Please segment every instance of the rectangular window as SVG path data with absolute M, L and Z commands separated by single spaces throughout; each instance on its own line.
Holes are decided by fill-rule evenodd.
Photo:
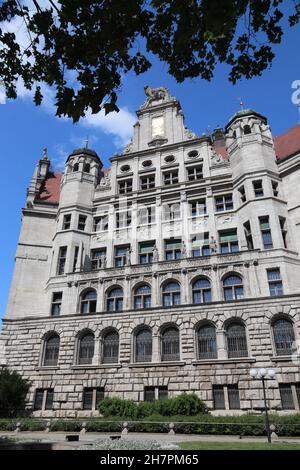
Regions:
M 170 260 L 176 260 L 181 259 L 181 255 L 182 243 L 181 239 L 172 239 L 168 240 L 165 240 L 165 260 L 169 261 Z
M 106 266 L 106 248 L 102 248 L 100 249 L 96 249 L 91 251 L 91 266 L 92 270 L 96 270 L 107 267 Z
M 93 388 L 84 388 L 83 395 L 83 409 L 86 410 L 92 410 L 93 406 Z
M 197 235 L 192 238 L 192 256 L 195 257 L 208 256 L 212 253 L 210 253 L 209 237 L 209 233 L 207 231 L 206 233 Z
M 201 165 L 197 165 L 199 166 L 191 167 L 187 168 L 187 171 L 188 181 L 193 181 L 203 179 L 203 166 Z
M 242 203 L 246 202 L 245 186 L 244 188 L 244 186 L 240 186 L 242 187 L 238 188 L 239 193 L 240 197 L 241 204 Z
M 167 221 L 172 221 L 178 219 L 180 219 L 181 215 L 181 212 L 180 203 L 174 203 L 170 204 L 164 204 L 163 209 L 164 207 L 164 220 Z
M 150 402 L 155 401 L 155 387 L 146 386 L 145 388 L 144 386 L 144 401 L 146 401 Z
M 132 179 L 128 179 L 128 180 L 119 181 L 119 194 L 128 194 L 132 192 Z
M 295 386 L 297 399 L 299 408 L 300 408 L 300 383 L 296 383 Z
M 46 393 L 45 410 L 52 410 L 53 406 L 54 390 L 55 389 L 48 389 L 47 388 Z
M 63 220 L 63 230 L 69 230 L 71 225 L 71 214 L 65 214 Z
M 168 397 L 168 387 L 166 386 L 162 386 L 158 387 L 158 399 L 160 400 L 167 399 Z
M 239 250 L 237 235 L 237 229 L 232 229 L 227 231 L 219 232 L 220 248 L 220 252 L 223 254 L 229 253 L 238 252 Z
M 152 263 L 153 261 L 153 251 L 155 247 L 155 241 L 151 241 L 149 242 L 143 242 L 139 243 L 139 263 L 141 264 L 145 264 Z
M 77 271 L 76 270 L 78 260 L 79 248 L 77 245 L 75 248 L 74 254 L 73 267 L 73 272 Z
M 62 296 L 62 292 L 54 292 L 52 296 L 51 310 L 51 314 L 52 316 L 56 316 L 60 315 L 61 311 Z
M 36 389 L 35 396 L 34 406 L 34 410 L 42 410 L 43 406 L 44 393 L 44 389 Z
M 57 275 L 63 275 L 65 272 L 65 268 L 67 252 L 67 247 L 60 247 L 59 251 L 57 269 Z
M 78 224 L 78 230 L 83 231 L 85 231 L 87 216 L 83 215 L 79 215 Z
M 253 186 L 255 198 L 259 198 L 264 196 L 264 192 L 262 182 L 262 180 L 256 180 L 258 181 L 253 181 Z
M 97 387 L 96 390 L 96 407 L 97 409 L 97 404 L 104 399 L 104 387 Z
M 126 265 L 126 260 L 127 250 L 130 249 L 130 245 L 125 245 L 127 246 L 115 247 L 115 249 L 114 266 L 117 267 L 122 267 Z
M 219 409 L 225 409 L 225 403 L 224 386 L 220 385 L 213 385 L 213 397 L 214 409 L 218 410 Z
M 155 206 L 149 206 L 147 207 L 143 207 L 138 210 L 138 224 L 141 225 L 149 225 L 153 223 L 155 223 Z
M 117 212 L 116 215 L 116 226 L 118 229 L 122 228 L 126 228 L 130 226 L 131 226 L 131 222 L 132 220 L 131 215 L 131 211 L 125 211 L 123 212 Z
M 108 215 L 101 215 L 103 216 L 98 216 L 94 217 L 93 222 L 93 232 L 106 231 L 108 230 Z
M 249 221 L 248 221 L 244 223 L 244 231 L 247 244 L 247 246 L 248 250 L 252 250 L 254 249 L 253 240 L 251 229 L 251 226 Z
M 43 410 L 43 408 L 46 410 L 52 410 L 53 407 L 54 389 L 50 388 L 51 389 L 36 389 L 34 405 L 34 410 Z
M 189 202 L 190 210 L 190 215 L 193 217 L 195 217 L 203 215 L 207 213 L 206 200 L 205 198 Z
M 216 212 L 220 212 L 230 210 L 234 209 L 233 208 L 233 201 L 232 194 L 225 194 L 227 195 L 217 196 L 215 198 L 215 204 Z
M 291 409 L 295 409 L 295 407 L 293 399 L 292 389 L 291 384 L 279 384 L 280 395 L 281 397 L 282 409 L 290 410 Z
M 279 220 L 280 226 L 283 242 L 285 248 L 287 248 L 287 234 L 286 223 L 286 219 L 282 217 L 279 216 Z
M 272 185 L 273 195 L 276 197 L 278 197 L 279 192 L 278 188 L 279 186 L 278 182 L 274 181 L 272 181 Z
M 148 175 L 140 178 L 140 186 L 141 190 L 144 190 L 151 189 L 155 188 L 155 175 Z
M 239 385 L 235 384 L 233 385 L 229 385 L 227 386 L 228 394 L 229 409 L 240 409 L 240 400 L 238 386 Z
M 267 269 L 267 274 L 269 285 L 270 295 L 273 296 L 279 296 L 283 295 L 283 287 L 281 278 L 280 269 L 278 268 L 275 268 L 271 269 Z
M 263 243 L 264 249 L 272 249 L 273 247 L 272 237 L 269 222 L 269 217 L 267 216 L 265 217 L 261 217 L 259 218 L 260 228 L 262 236 Z
M 174 171 L 166 172 L 163 174 L 164 180 L 164 185 L 170 185 L 178 183 L 178 170 L 172 170 Z

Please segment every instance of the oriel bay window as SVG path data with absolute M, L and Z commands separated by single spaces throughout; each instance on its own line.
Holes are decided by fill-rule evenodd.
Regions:
M 181 301 L 180 287 L 179 283 L 175 282 L 176 281 L 171 281 L 164 285 L 163 290 L 163 305 L 164 307 L 168 307 L 176 305 L 180 305 Z
M 145 284 L 140 286 L 135 289 L 134 294 L 134 308 L 137 309 L 151 308 L 151 287 Z
M 230 229 L 232 230 L 223 231 L 219 232 L 219 234 L 220 250 L 222 254 L 237 252 L 239 251 L 239 248 L 237 234 L 237 230 L 235 229 Z
M 117 331 L 113 330 L 112 330 L 108 332 L 107 332 L 103 338 L 102 351 L 102 362 L 105 363 L 118 363 L 119 357 L 119 335 Z
M 233 322 L 228 325 L 226 332 L 227 342 L 228 357 L 231 358 L 248 357 L 248 352 L 246 334 L 245 328 L 243 324 L 238 322 Z
M 211 302 L 212 299 L 211 294 L 211 286 L 210 281 L 206 278 L 203 278 L 196 280 L 192 285 L 193 300 L 193 304 L 199 304 L 204 303 Z
M 152 263 L 153 261 L 153 253 L 155 246 L 155 242 L 153 241 L 149 241 L 151 242 L 145 242 L 139 243 L 139 263 L 141 264 L 145 264 Z
M 59 352 L 60 343 L 60 339 L 58 335 L 57 334 L 53 334 L 47 338 L 44 345 L 44 354 L 43 365 L 46 366 L 56 366 L 58 362 Z
M 62 275 L 65 273 L 65 269 L 67 253 L 67 247 L 65 246 L 59 248 L 58 262 L 57 265 L 57 275 Z
M 83 215 L 79 215 L 78 222 L 78 230 L 83 231 L 85 231 L 86 225 L 87 216 Z
M 92 332 L 86 332 L 79 340 L 78 362 L 80 364 L 92 364 L 92 362 L 94 354 L 94 336 Z
M 167 261 L 181 259 L 182 242 L 181 239 L 168 239 L 170 240 L 165 240 L 165 258 Z
M 71 214 L 65 214 L 63 220 L 63 225 L 62 229 L 65 230 L 69 230 L 71 226 L 71 216 L 72 218 Z
M 264 196 L 264 192 L 262 182 L 262 180 L 256 180 L 258 181 L 254 181 L 253 184 L 254 194 L 256 198 L 259 198 Z
M 293 348 L 295 341 L 295 337 L 294 330 L 292 322 L 288 319 L 284 318 L 280 318 L 273 322 L 272 326 L 275 346 L 276 351 L 276 355 L 280 356 L 283 355 L 293 355 Z
M 198 328 L 197 335 L 198 349 L 197 347 L 198 355 L 198 359 L 213 359 L 217 358 L 217 350 L 216 335 L 216 331 L 214 326 L 209 324 L 205 324 Z
M 263 217 L 261 217 L 259 218 L 260 228 L 262 236 L 263 245 L 264 249 L 272 249 L 273 247 L 273 245 L 271 233 L 269 221 L 269 217 L 267 216 Z
M 120 287 L 115 287 L 109 291 L 107 298 L 107 310 L 110 311 L 122 311 L 123 309 L 123 289 Z
M 279 296 L 283 295 L 283 288 L 280 270 L 279 268 L 274 268 L 272 269 L 267 269 L 267 274 L 269 286 L 270 295 L 273 296 Z
M 86 314 L 89 313 L 94 313 L 96 312 L 97 294 L 95 290 L 94 289 L 90 289 L 81 294 L 80 305 L 80 313 Z
M 179 334 L 179 330 L 175 327 L 169 327 L 163 331 L 161 337 L 161 361 L 175 361 L 180 360 L 180 353 Z
M 152 335 L 151 331 L 147 328 L 143 328 L 136 333 L 135 340 L 135 361 L 138 362 L 151 362 L 152 360 Z
M 197 235 L 192 238 L 192 256 L 195 257 L 208 256 L 210 255 L 209 234 L 207 231 L 206 233 Z

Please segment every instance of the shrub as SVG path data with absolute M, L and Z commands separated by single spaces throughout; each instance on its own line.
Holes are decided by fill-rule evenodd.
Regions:
M 105 417 L 112 416 L 117 416 L 122 418 L 129 417 L 132 419 L 136 418 L 137 414 L 137 409 L 138 405 L 134 402 L 130 400 L 123 400 L 114 396 L 113 398 L 106 398 L 98 403 L 98 409 L 101 414 Z
M 79 432 L 82 428 L 82 421 L 76 420 L 56 420 L 51 423 L 50 430 L 53 431 L 58 431 L 75 432 Z
M 25 408 L 25 404 L 26 396 L 29 390 L 31 383 L 15 371 L 11 371 L 7 368 L 3 368 L 0 372 L 0 417 L 15 417 L 24 412 Z

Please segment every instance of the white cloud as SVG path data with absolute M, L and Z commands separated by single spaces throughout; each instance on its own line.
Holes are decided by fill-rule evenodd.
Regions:
M 54 157 L 51 158 L 51 154 L 50 156 L 52 164 L 54 168 L 54 170 L 58 171 L 62 171 L 64 169 L 65 163 L 70 152 L 66 150 L 64 144 L 57 143 L 54 147 Z

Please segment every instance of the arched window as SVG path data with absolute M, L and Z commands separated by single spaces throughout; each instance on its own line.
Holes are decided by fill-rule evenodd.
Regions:
M 119 335 L 117 331 L 110 331 L 103 337 L 102 356 L 102 362 L 105 363 L 118 363 L 119 353 Z
M 86 291 L 81 295 L 80 306 L 80 312 L 84 314 L 88 313 L 92 313 L 96 312 L 97 294 L 95 290 L 91 289 L 87 291 Z
M 79 164 L 77 163 L 75 163 L 73 167 L 73 172 L 77 172 L 79 169 Z
M 233 322 L 228 325 L 226 333 L 227 337 L 227 342 L 228 356 L 229 358 L 244 357 L 248 357 L 248 352 L 246 335 L 245 326 L 238 322 Z
M 44 358 L 43 365 L 46 366 L 56 366 L 58 362 L 59 351 L 60 343 L 60 339 L 58 335 L 56 334 L 52 334 L 45 342 Z
M 152 360 L 152 333 L 148 328 L 144 328 L 140 330 L 136 333 L 135 340 L 135 361 L 138 362 L 151 362 Z
M 176 327 L 169 327 L 162 332 L 161 339 L 161 361 L 173 361 L 180 360 L 179 332 Z
M 293 343 L 295 339 L 294 331 L 292 322 L 289 320 L 284 318 L 280 318 L 273 323 L 273 331 L 276 353 L 278 355 L 291 355 L 293 352 Z
M 211 288 L 210 281 L 205 278 L 201 278 L 203 279 L 199 279 L 193 283 L 192 287 L 193 299 L 193 303 L 196 304 L 211 302 L 212 298 L 211 297 Z
M 118 287 L 111 289 L 107 297 L 107 310 L 110 311 L 122 311 L 123 309 L 123 289 L 119 287 Z
M 211 325 L 204 325 L 199 328 L 197 332 L 198 348 L 198 359 L 204 359 L 217 358 L 217 353 L 216 332 L 215 327 Z
M 224 295 L 224 299 L 228 301 L 234 300 L 241 299 L 244 297 L 244 293 L 243 282 L 241 277 L 237 275 L 230 275 L 225 278 L 223 282 Z
M 134 308 L 137 309 L 150 308 L 151 306 L 151 290 L 150 286 L 146 285 L 143 285 L 135 289 L 134 296 Z
M 83 171 L 87 173 L 90 173 L 90 164 L 86 163 L 85 165 L 84 163 Z
M 180 305 L 181 299 L 180 290 L 180 286 L 177 282 L 173 281 L 168 283 L 163 287 L 163 306 L 169 307 L 168 306 Z
M 94 336 L 91 332 L 87 332 L 80 338 L 79 342 L 78 363 L 81 364 L 92 364 L 92 360 L 94 355 Z
M 245 125 L 243 128 L 244 135 L 248 135 L 252 133 L 250 125 Z

